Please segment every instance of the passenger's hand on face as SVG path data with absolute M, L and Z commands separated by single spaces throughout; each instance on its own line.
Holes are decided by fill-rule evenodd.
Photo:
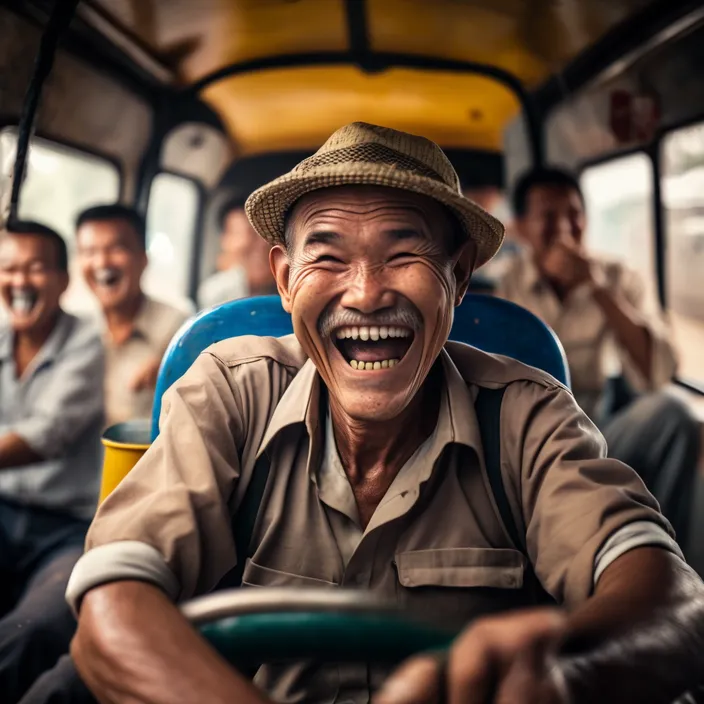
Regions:
M 557 610 L 544 608 L 481 619 L 467 629 L 454 643 L 449 653 L 444 674 L 440 661 L 432 656 L 419 656 L 404 663 L 389 679 L 375 698 L 374 704 L 493 704 L 566 704 L 567 698 L 554 666 L 554 655 L 565 630 L 565 616 Z
M 591 261 L 580 247 L 574 243 L 557 240 L 545 253 L 541 259 L 540 265 L 544 275 L 550 280 L 555 282 L 565 289 L 570 290 L 582 284 L 592 280 L 592 265 Z
M 136 392 L 155 388 L 160 365 L 160 361 L 157 357 L 147 361 L 147 363 L 140 369 L 129 383 L 129 388 Z

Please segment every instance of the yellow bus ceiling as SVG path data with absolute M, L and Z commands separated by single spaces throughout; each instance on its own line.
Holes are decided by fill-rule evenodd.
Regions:
M 506 124 L 516 113 L 515 101 L 507 99 L 505 88 L 483 79 L 415 70 L 394 70 L 382 75 L 365 76 L 351 67 L 325 67 L 294 69 L 274 69 L 223 80 L 205 89 L 204 98 L 218 111 L 243 153 L 317 146 L 333 128 L 350 119 L 366 119 L 422 132 L 448 146 L 472 146 L 497 149 Z M 485 63 L 510 71 L 530 89 L 535 88 L 616 25 L 654 0 L 365 0 L 370 50 L 383 51 Z M 86 0 L 123 31 L 133 34 L 153 55 L 174 70 L 179 82 L 187 85 L 231 63 L 289 54 L 350 49 L 344 0 Z
M 351 121 L 362 120 L 424 135 L 446 147 L 471 147 L 497 150 L 501 148 L 503 125 L 519 111 L 519 105 L 513 93 L 494 81 L 483 77 L 400 69 L 390 70 L 381 74 L 367 75 L 352 67 L 320 67 L 314 68 L 275 70 L 229 78 L 206 88 L 202 96 L 224 119 L 234 139 L 244 153 L 296 149 L 315 148 L 337 128 Z

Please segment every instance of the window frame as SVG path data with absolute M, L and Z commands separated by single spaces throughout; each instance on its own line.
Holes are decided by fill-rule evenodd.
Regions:
M 193 242 L 193 255 L 191 259 L 191 265 L 188 276 L 188 286 L 185 295 L 195 302 L 197 293 L 200 268 L 202 256 L 202 243 L 203 235 L 202 228 L 204 220 L 207 197 L 207 190 L 200 180 L 176 170 L 164 169 L 160 168 L 150 176 L 146 193 L 146 198 L 144 214 L 146 220 L 148 215 L 154 182 L 158 176 L 163 175 L 174 176 L 188 181 L 195 185 L 198 199 L 192 234 Z
M 118 178 L 118 192 L 117 201 L 121 203 L 124 193 L 125 181 L 124 164 L 119 158 L 113 155 L 73 141 L 53 136 L 49 133 L 41 131 L 36 131 L 32 136 L 30 140 L 30 149 L 33 140 L 39 140 L 56 146 L 65 149 L 77 152 L 106 162 L 115 168 Z M 19 124 L 14 120 L 7 118 L 0 120 L 0 132 L 10 127 L 19 132 Z
M 583 160 L 577 164 L 576 175 L 580 181 L 585 170 L 594 166 L 603 165 L 620 158 L 642 153 L 650 159 L 653 170 L 653 196 L 652 203 L 654 248 L 657 292 L 663 311 L 669 311 L 666 287 L 666 250 L 668 237 L 664 206 L 662 199 L 662 151 L 666 139 L 671 133 L 700 124 L 704 125 L 704 112 L 692 118 L 675 123 L 664 129 L 659 129 L 649 145 L 640 145 L 609 152 L 592 159 Z M 693 379 L 677 376 L 672 380 L 675 384 L 699 395 L 704 395 L 704 383 Z

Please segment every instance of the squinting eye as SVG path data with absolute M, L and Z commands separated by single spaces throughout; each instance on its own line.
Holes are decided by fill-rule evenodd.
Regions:
M 342 263 L 341 260 L 331 255 L 321 255 L 315 259 L 315 263 Z
M 411 258 L 416 256 L 412 254 L 407 252 L 403 252 L 393 255 L 389 260 L 389 261 L 393 261 L 401 259 Z

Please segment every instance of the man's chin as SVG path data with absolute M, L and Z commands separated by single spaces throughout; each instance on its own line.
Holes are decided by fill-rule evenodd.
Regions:
M 412 400 L 404 393 L 381 391 L 375 392 L 366 390 L 362 393 L 346 390 L 340 390 L 335 396 L 336 404 L 342 409 L 346 416 L 361 423 L 384 422 L 392 420 L 400 415 Z

